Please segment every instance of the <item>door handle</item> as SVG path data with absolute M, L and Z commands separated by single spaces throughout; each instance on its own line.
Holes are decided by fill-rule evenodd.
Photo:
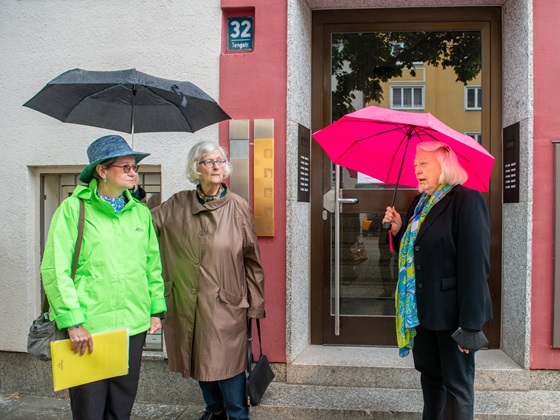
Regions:
M 339 198 L 338 201 L 341 204 L 354 204 L 358 203 L 359 200 L 356 198 Z
M 329 212 L 334 214 L 336 207 L 336 203 L 338 200 L 338 204 L 356 204 L 359 200 L 356 198 L 341 198 L 339 193 L 339 197 L 337 198 L 335 193 L 335 189 L 331 189 L 323 195 L 323 208 Z

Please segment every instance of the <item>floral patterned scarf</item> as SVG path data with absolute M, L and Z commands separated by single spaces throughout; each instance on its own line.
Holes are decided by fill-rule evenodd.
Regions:
M 409 221 L 407 228 L 401 240 L 398 264 L 399 270 L 399 276 L 397 288 L 395 296 L 396 318 L 396 331 L 399 350 L 399 354 L 402 358 L 408 355 L 414 344 L 414 338 L 416 334 L 415 326 L 419 325 L 417 310 L 416 293 L 416 285 L 414 255 L 414 246 L 416 238 L 422 224 L 432 207 L 444 197 L 454 186 L 441 184 L 431 197 L 425 193 L 422 194 L 412 216 Z

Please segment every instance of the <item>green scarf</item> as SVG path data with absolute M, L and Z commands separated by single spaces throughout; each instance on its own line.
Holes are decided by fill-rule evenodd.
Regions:
M 426 193 L 422 194 L 412 216 L 409 221 L 407 228 L 401 240 L 398 263 L 399 271 L 399 276 L 397 288 L 395 296 L 396 316 L 396 333 L 400 356 L 404 357 L 408 355 L 413 346 L 416 333 L 415 326 L 419 325 L 417 310 L 416 293 L 416 285 L 414 255 L 414 246 L 416 238 L 421 226 L 432 207 L 444 197 L 454 186 L 441 184 L 431 196 Z

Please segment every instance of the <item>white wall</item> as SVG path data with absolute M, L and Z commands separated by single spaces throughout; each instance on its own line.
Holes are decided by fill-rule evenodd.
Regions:
M 221 13 L 219 0 L 171 0 L 156 2 L 145 0 L 95 0 L 50 0 L 46 1 L 2 0 L 0 12 L 0 151 L 2 158 L 0 168 L 0 320 L 2 327 L 0 338 L 0 351 L 25 351 L 28 326 L 39 310 L 39 216 L 38 167 L 66 165 L 78 172 L 87 163 L 86 148 L 95 139 L 110 132 L 106 130 L 64 123 L 22 106 L 50 80 L 65 71 L 76 67 L 91 70 L 114 70 L 132 68 L 160 77 L 193 82 L 215 99 L 219 99 L 219 57 L 221 49 Z M 163 199 L 188 186 L 185 176 L 184 157 L 194 142 L 205 139 L 218 141 L 218 126 L 214 125 L 194 133 L 135 134 L 134 149 L 153 153 L 143 162 L 162 166 Z M 128 141 L 131 135 L 121 133 Z

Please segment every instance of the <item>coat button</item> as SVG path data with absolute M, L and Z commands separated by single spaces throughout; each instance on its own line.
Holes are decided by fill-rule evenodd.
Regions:
M 417 264 L 415 268 L 417 269 L 415 270 L 421 270 L 422 268 L 423 267 L 419 264 Z
M 197 265 L 199 264 L 199 260 L 198 259 L 194 259 L 193 262 L 196 266 Z
M 423 283 L 418 283 L 417 286 L 417 288 L 422 289 L 423 287 Z
M 416 251 L 420 251 L 420 246 L 415 246 L 414 249 Z
M 191 293 L 194 294 L 196 294 L 197 291 L 194 287 L 192 290 L 191 288 Z
M 204 236 L 205 234 L 205 232 L 203 231 L 199 231 L 199 236 Z

